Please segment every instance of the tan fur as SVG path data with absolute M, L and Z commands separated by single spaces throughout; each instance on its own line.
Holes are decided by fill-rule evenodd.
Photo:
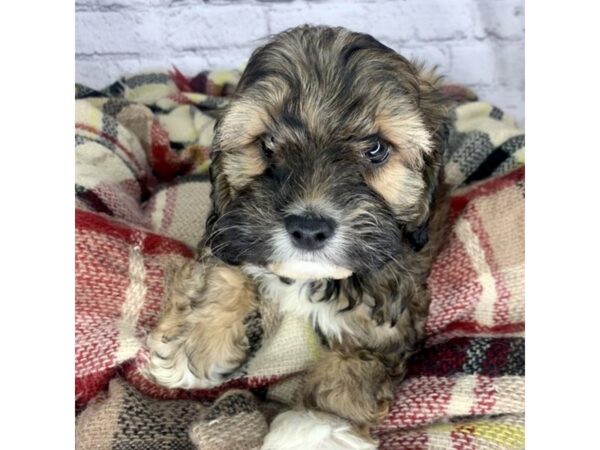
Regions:
M 422 194 L 424 187 L 424 183 L 422 178 L 419 174 L 408 168 L 402 160 L 402 156 L 397 152 L 391 156 L 389 161 L 372 176 L 368 179 L 368 183 L 392 206 L 396 214 L 408 221 L 413 221 L 420 216 L 420 212 L 415 206 Z
M 222 144 L 221 151 L 231 151 L 241 147 L 245 147 L 251 144 L 256 138 L 265 131 L 265 125 L 268 120 L 268 114 L 264 109 L 251 102 L 241 101 L 231 103 L 226 109 L 221 124 L 221 134 L 215 138 Z
M 429 132 L 425 128 L 422 118 L 416 113 L 407 117 L 387 112 L 378 115 L 375 120 L 376 125 L 381 134 L 385 137 L 387 141 L 393 144 L 401 160 L 410 167 L 414 169 L 420 169 L 423 164 L 423 154 L 431 154 L 433 145 Z
M 158 379 L 169 379 L 171 387 L 185 386 L 190 383 L 197 387 L 209 387 L 220 383 L 227 372 L 235 369 L 245 360 L 248 347 L 244 320 L 257 306 L 255 287 L 242 272 L 226 265 L 211 257 L 207 263 L 189 262 L 177 273 L 173 281 L 171 294 L 156 327 L 149 338 L 151 354 L 150 372 Z M 165 374 L 165 370 L 172 372 Z
M 243 188 L 249 181 L 252 177 L 261 174 L 265 169 L 265 165 L 260 154 L 260 150 L 254 145 L 249 145 L 227 159 L 223 166 L 223 170 L 232 186 L 237 189 Z
M 266 167 L 256 144 L 256 140 L 265 130 L 265 126 L 269 119 L 264 109 L 258 108 L 251 103 L 237 102 L 232 104 L 224 118 L 221 129 L 224 130 L 217 137 L 222 144 L 219 151 L 228 152 L 230 156 L 224 161 L 223 171 L 233 189 L 242 189 L 252 177 L 262 173 Z
M 325 352 L 306 375 L 303 400 L 304 406 L 332 413 L 349 420 L 362 432 L 367 435 L 369 427 L 383 419 L 389 410 L 389 403 L 392 399 L 392 380 L 381 360 L 373 352 L 361 350 L 353 353 L 330 351 Z

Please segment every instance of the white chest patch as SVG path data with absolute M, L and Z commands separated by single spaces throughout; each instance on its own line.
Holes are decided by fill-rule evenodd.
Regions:
M 293 281 L 289 284 L 285 283 L 276 275 L 260 267 L 254 266 L 248 266 L 243 269 L 258 282 L 262 300 L 272 301 L 277 303 L 282 313 L 291 314 L 309 321 L 314 328 L 318 328 L 326 337 L 342 340 L 342 333 L 350 334 L 351 330 L 344 319 L 344 313 L 338 311 L 344 307 L 333 301 L 311 301 L 311 297 L 318 299 L 322 297 L 326 283 L 317 281 L 299 280 Z

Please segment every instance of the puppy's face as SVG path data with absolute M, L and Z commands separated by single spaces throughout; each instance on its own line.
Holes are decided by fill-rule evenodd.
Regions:
M 212 170 L 214 212 L 208 220 L 206 242 L 216 256 L 231 264 L 249 263 L 264 266 L 281 276 L 292 278 L 342 278 L 376 270 L 409 250 L 427 218 L 430 199 L 435 188 L 441 156 L 439 137 L 443 116 L 434 85 L 422 78 L 418 70 L 406 60 L 371 37 L 340 29 L 304 27 L 281 34 L 253 54 L 238 86 L 235 96 L 217 125 Z

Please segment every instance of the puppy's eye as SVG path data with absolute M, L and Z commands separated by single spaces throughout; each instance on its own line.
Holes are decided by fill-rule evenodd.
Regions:
M 268 160 L 272 158 L 274 151 L 274 140 L 272 136 L 266 136 L 262 137 L 260 141 L 261 148 L 264 158 Z
M 390 154 L 390 150 L 388 146 L 383 142 L 377 141 L 375 145 L 365 152 L 364 154 L 369 160 L 372 164 L 377 165 L 383 164 L 388 159 Z

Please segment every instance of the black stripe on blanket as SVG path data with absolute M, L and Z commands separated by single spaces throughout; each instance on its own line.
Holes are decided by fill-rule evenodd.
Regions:
M 495 119 L 500 120 L 502 119 L 504 114 L 503 111 L 498 108 L 494 106 L 493 106 L 489 116 Z
M 476 170 L 466 179 L 464 184 L 468 184 L 473 182 L 482 180 L 492 176 L 496 169 L 514 153 L 518 149 L 524 145 L 524 135 L 517 135 L 506 140 L 503 144 L 496 148 L 490 153 Z
M 118 81 L 113 83 L 107 87 L 103 90 L 108 96 L 113 97 L 122 97 L 124 94 L 125 88 L 123 84 Z
M 477 181 L 482 180 L 491 176 L 491 174 L 511 155 L 500 147 L 498 147 L 491 152 L 477 169 L 466 179 L 465 184 L 468 184 Z
M 120 81 L 127 86 L 131 88 L 134 88 L 149 84 L 168 84 L 171 79 L 169 75 L 165 73 L 147 73 L 127 77 L 123 77 Z
M 106 94 L 88 87 L 80 84 L 75 84 L 75 99 L 95 98 L 102 97 L 106 97 Z
M 476 338 L 460 337 L 422 350 L 410 359 L 407 369 L 407 377 L 424 376 L 438 376 L 445 377 L 462 374 L 492 376 L 524 376 L 525 370 L 525 340 L 519 337 L 499 338 L 480 337 Z

